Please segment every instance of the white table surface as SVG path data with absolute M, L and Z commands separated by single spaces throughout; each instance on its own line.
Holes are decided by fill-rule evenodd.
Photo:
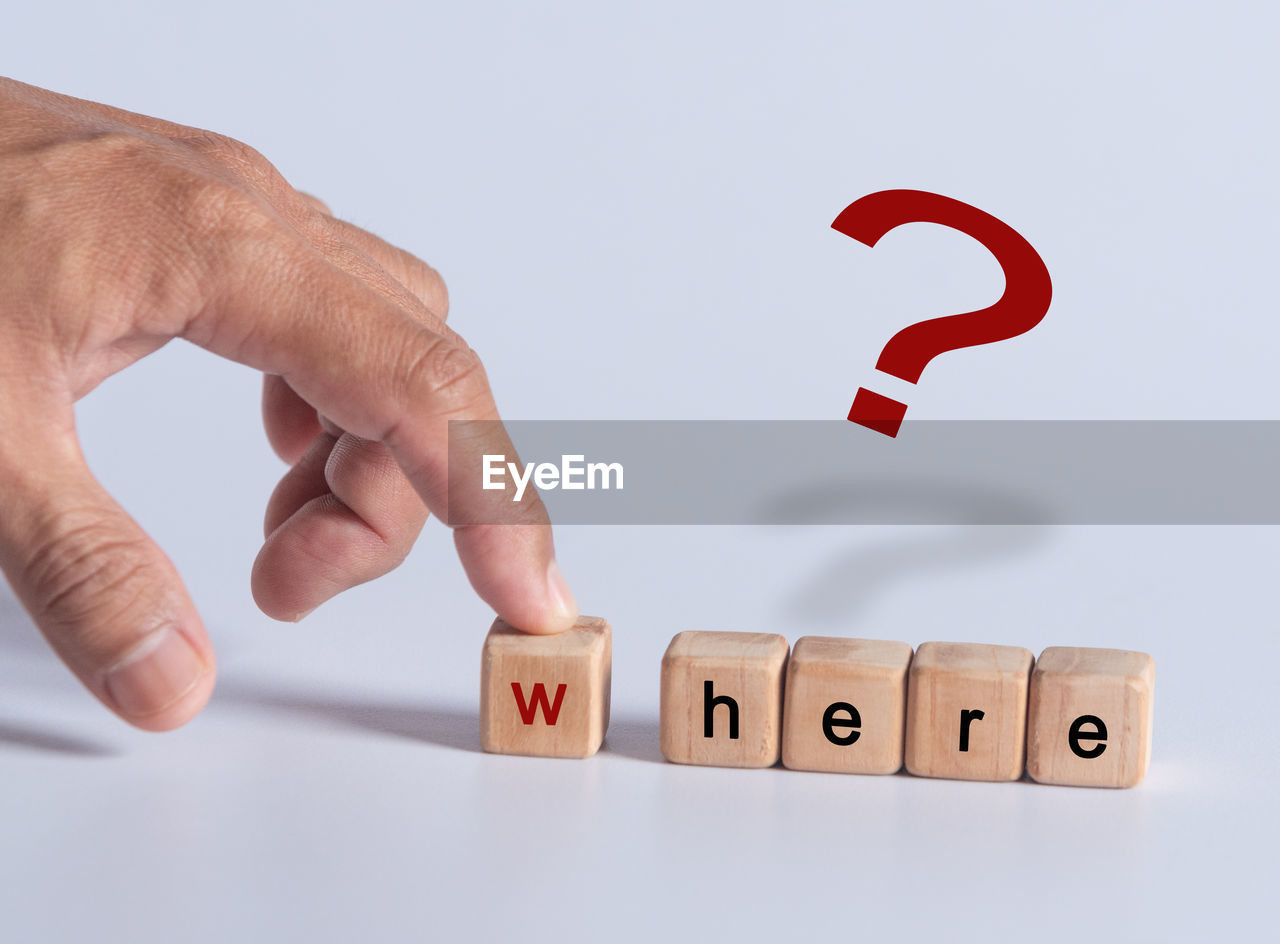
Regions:
M 614 622 L 613 722 L 603 751 L 586 762 L 485 756 L 476 735 L 479 647 L 491 614 L 469 591 L 444 529 L 432 522 L 405 566 L 288 626 L 261 616 L 247 592 L 264 502 L 281 470 L 260 431 L 254 373 L 175 344 L 91 393 L 77 413 L 93 468 L 176 560 L 219 648 L 220 684 L 208 710 L 182 731 L 155 736 L 128 729 L 78 688 L 7 593 L 0 594 L 0 939 L 18 941 L 769 939 L 1253 940 L 1272 923 L 1277 824 L 1275 577 L 1280 535 L 1274 527 L 576 527 L 557 530 L 559 557 L 584 609 Z M 299 186 L 438 265 L 451 285 L 454 324 L 484 357 L 502 409 L 511 418 L 839 419 L 897 327 L 991 302 L 1002 282 L 992 259 L 961 235 L 915 226 L 867 250 L 827 228 L 856 196 L 894 186 L 938 191 L 981 206 L 1018 228 L 1041 251 L 1055 280 L 1048 318 L 1024 338 L 939 357 L 910 395 L 913 418 L 1276 419 L 1276 17 L 1261 4 L 814 4 L 775 10 L 743 4 L 547 5 L 229 3 L 214 5 L 57 3 L 5 11 L 0 37 L 2 71 L 24 81 L 233 134 L 259 147 Z M 1157 659 L 1155 746 L 1147 782 L 1129 791 L 678 767 L 661 762 L 657 736 L 659 660 L 673 633 L 692 628 L 859 636 L 1144 649 Z

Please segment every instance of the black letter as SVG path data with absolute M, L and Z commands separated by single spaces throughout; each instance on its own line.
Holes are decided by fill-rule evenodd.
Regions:
M 730 712 L 729 733 L 730 739 L 739 739 L 739 711 L 737 702 L 731 697 L 722 695 L 713 697 L 713 682 L 707 679 L 704 683 L 704 738 L 714 738 L 714 708 L 718 705 L 724 705 L 728 707 Z
M 984 717 L 984 712 L 980 710 L 961 709 L 961 722 L 959 744 L 959 752 L 968 752 L 969 748 L 969 733 L 970 723 L 974 720 L 982 720 Z
M 822 721 L 822 728 L 825 736 L 831 743 L 842 746 L 852 745 L 859 737 L 861 721 L 859 713 L 854 705 L 843 702 L 837 702 L 828 706 L 824 713 Z M 848 735 L 839 735 L 835 733 L 834 728 L 854 728 Z M 842 711 L 851 715 L 850 720 L 836 719 L 835 714 Z
M 1082 715 L 1074 720 L 1069 730 L 1068 741 L 1070 748 L 1075 755 L 1084 759 L 1091 759 L 1100 756 L 1106 749 L 1106 743 L 1100 743 L 1090 749 L 1083 749 L 1080 745 L 1080 740 L 1085 740 L 1105 742 L 1107 738 L 1107 730 L 1104 722 L 1095 715 Z M 1082 732 L 1081 727 L 1087 723 L 1095 726 L 1096 732 Z

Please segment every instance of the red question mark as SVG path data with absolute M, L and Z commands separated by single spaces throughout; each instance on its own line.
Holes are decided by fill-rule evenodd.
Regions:
M 911 325 L 895 334 L 882 350 L 875 368 L 914 384 L 932 358 L 947 351 L 1009 339 L 1030 330 L 1042 320 L 1051 302 L 1052 286 L 1048 270 L 1037 252 L 1020 234 L 998 219 L 961 201 L 929 192 L 902 189 L 876 192 L 863 197 L 846 207 L 831 224 L 832 228 L 872 248 L 888 231 L 911 222 L 937 223 L 970 235 L 992 253 L 1003 269 L 1007 287 L 997 303 L 980 310 L 936 318 Z M 895 438 L 908 406 L 862 387 L 858 389 L 847 419 Z

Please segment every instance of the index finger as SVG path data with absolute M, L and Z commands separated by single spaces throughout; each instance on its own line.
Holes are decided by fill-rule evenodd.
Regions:
M 448 524 L 451 508 L 458 520 L 496 522 L 455 527 L 455 544 L 473 588 L 503 619 L 528 632 L 551 633 L 566 629 L 576 621 L 578 609 L 555 561 L 552 533 L 545 509 L 537 498 L 514 504 L 470 481 L 449 483 L 448 421 L 500 419 L 480 358 L 456 333 L 425 312 L 410 311 L 329 262 L 302 241 L 288 239 L 286 227 L 254 226 L 241 233 L 209 267 L 207 304 L 183 329 L 182 336 L 211 351 L 263 371 L 280 375 L 310 404 L 351 434 L 385 443 L 432 513 Z M 510 437 L 500 422 L 482 422 L 465 448 L 513 456 Z

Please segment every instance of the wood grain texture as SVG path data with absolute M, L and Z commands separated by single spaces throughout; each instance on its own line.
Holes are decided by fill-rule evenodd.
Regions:
M 786 767 L 799 770 L 870 774 L 895 774 L 903 765 L 908 667 L 912 660 L 913 648 L 905 642 L 809 636 L 797 640 L 788 662 L 783 725 L 782 760 Z
M 1154 675 L 1154 659 L 1144 652 L 1091 648 L 1051 647 L 1042 652 L 1031 678 L 1028 718 L 1027 773 L 1036 781 L 1050 784 L 1103 787 L 1133 787 L 1143 779 L 1149 766 L 1152 736 Z M 1105 741 L 1097 736 L 1105 731 Z
M 665 759 L 677 763 L 750 768 L 769 767 L 778 762 L 780 754 L 784 675 L 789 649 L 786 639 L 780 635 L 725 632 L 683 632 L 673 638 L 663 658 L 661 673 L 660 744 Z M 711 723 L 711 737 L 707 736 L 708 715 Z M 738 737 L 732 737 L 735 716 Z
M 605 619 L 582 616 L 572 628 L 556 635 L 542 636 L 524 634 L 496 618 L 482 648 L 480 734 L 483 749 L 488 752 L 553 757 L 585 758 L 598 751 L 609 724 L 611 668 L 611 626 Z
M 905 765 L 909 773 L 919 776 L 992 781 L 1019 780 L 1023 774 L 1029 681 L 1035 657 L 1025 648 L 979 644 L 928 642 L 919 645 L 909 673 Z

